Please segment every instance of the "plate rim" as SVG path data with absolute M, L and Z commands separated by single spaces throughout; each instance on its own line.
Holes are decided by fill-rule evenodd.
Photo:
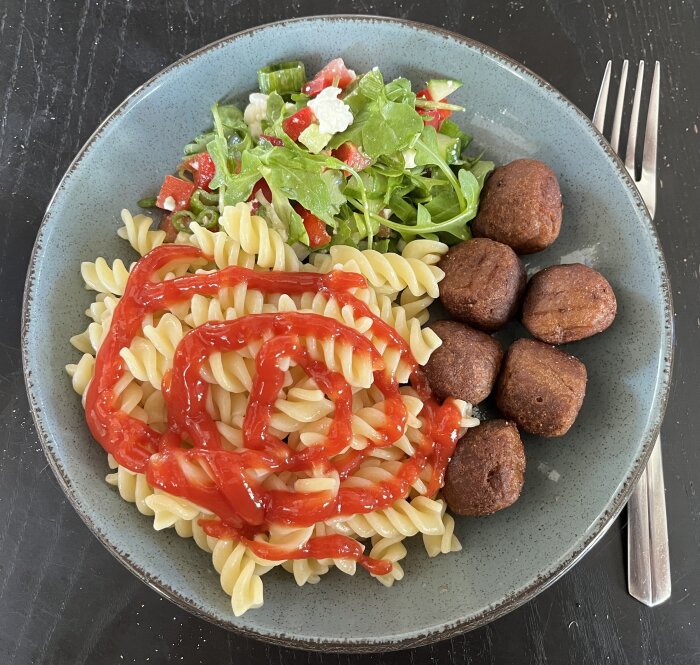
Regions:
M 583 111 L 551 84 L 524 65 L 493 47 L 455 32 L 421 22 L 387 16 L 343 13 L 306 16 L 265 23 L 222 37 L 189 53 L 162 69 L 135 89 L 103 119 L 80 148 L 54 190 L 38 229 L 29 262 L 23 296 L 21 322 L 21 347 L 23 374 L 31 414 L 44 453 L 63 492 L 84 523 L 110 553 L 129 571 L 159 594 L 199 618 L 247 637 L 292 648 L 341 653 L 369 653 L 383 650 L 392 651 L 425 645 L 473 630 L 501 617 L 529 601 L 564 575 L 602 538 L 624 506 L 647 462 L 659 433 L 669 399 L 675 342 L 672 294 L 666 261 L 659 236 L 640 194 L 620 159 Z M 74 496 L 70 479 L 52 451 L 52 439 L 43 427 L 41 412 L 34 390 L 28 351 L 32 305 L 39 254 L 43 251 L 44 240 L 55 201 L 87 152 L 109 126 L 125 113 L 130 103 L 175 69 L 204 54 L 241 38 L 271 27 L 318 21 L 350 21 L 389 23 L 432 33 L 487 55 L 512 72 L 520 73 L 544 89 L 583 121 L 586 128 L 611 160 L 641 215 L 656 258 L 656 269 L 660 277 L 664 314 L 663 350 L 664 357 L 657 370 L 653 401 L 658 407 L 644 436 L 641 451 L 606 510 L 597 520 L 588 538 L 579 544 L 566 559 L 519 592 L 505 597 L 498 603 L 467 619 L 458 620 L 437 629 L 432 628 L 398 639 L 325 638 L 317 640 L 257 630 L 235 624 L 234 619 L 223 621 L 197 606 L 135 563 L 111 541 L 107 534 L 101 532 Z

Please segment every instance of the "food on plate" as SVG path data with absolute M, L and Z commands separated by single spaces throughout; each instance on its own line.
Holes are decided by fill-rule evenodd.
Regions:
M 448 247 L 432 240 L 406 244 L 403 255 L 382 255 L 405 265 L 397 289 L 388 278 L 376 289 L 356 266 L 352 271 L 301 262 L 289 245 L 244 203 L 225 207 L 215 232 L 193 222 L 185 242 L 163 243 L 163 232 L 150 229 L 151 219 L 123 212 L 123 234 L 144 256 L 128 270 L 120 260 L 82 263 L 81 272 L 86 285 L 99 293 L 87 313 L 93 320 L 86 332 L 71 340 L 85 355 L 69 368 L 75 390 L 82 394 L 89 428 L 108 454 L 113 473 L 107 479 L 160 529 L 172 527 L 210 552 L 237 615 L 262 604 L 262 575 L 278 565 L 292 573 L 298 584 L 313 583 L 333 566 L 351 575 L 359 564 L 387 586 L 402 577 L 403 538 L 420 533 L 430 555 L 460 549 L 439 493 L 448 461 L 464 428 L 478 424 L 466 402 L 450 398 L 438 402 L 417 369 L 441 342 L 431 330 L 420 326 L 413 299 L 413 317 L 399 303 L 407 286 L 412 263 L 423 252 L 442 254 Z M 416 280 L 421 308 L 430 302 Z
M 526 462 L 524 447 L 515 423 L 505 420 L 497 419 L 483 422 L 478 426 L 469 430 L 459 441 L 447 470 L 443 492 L 449 508 L 459 515 L 482 516 L 488 515 L 512 505 L 519 497 L 523 487 Z
M 429 557 L 460 550 L 448 504 L 460 515 L 487 515 L 514 503 L 522 490 L 526 458 L 516 424 L 529 432 L 559 437 L 569 429 L 583 401 L 587 371 L 578 360 L 537 341 L 519 340 L 503 359 L 502 345 L 483 331 L 497 330 L 517 314 L 526 284 L 525 268 L 516 254 L 539 250 L 555 240 L 561 220 L 561 197 L 552 171 L 538 161 L 520 160 L 497 170 L 484 188 L 492 163 L 465 153 L 471 139 L 449 116 L 463 108 L 446 100 L 462 83 L 449 79 L 432 80 L 416 93 L 405 77 L 385 82 L 378 68 L 359 75 L 335 58 L 308 81 L 301 61 L 272 64 L 258 71 L 259 92 L 250 93 L 245 109 L 226 102 L 212 107 L 214 126 L 188 143 L 176 174 L 167 174 L 157 195 L 140 200 L 140 207 L 162 210 L 160 221 L 123 210 L 120 234 L 142 258 L 128 267 L 121 260 L 84 262 L 80 269 L 86 287 L 98 294 L 86 312 L 93 322 L 70 342 L 84 354 L 66 369 L 83 400 L 88 428 L 107 454 L 110 483 L 159 529 L 172 528 L 208 552 L 237 616 L 263 603 L 262 575 L 277 567 L 290 572 L 299 585 L 316 582 L 333 567 L 352 575 L 359 565 L 387 587 L 403 577 L 404 538 L 420 534 Z M 551 317 L 556 297 L 546 274 L 533 281 L 528 319 L 535 331 L 551 332 L 553 321 L 570 333 L 577 319 Z M 488 397 L 496 380 L 498 408 L 510 419 L 481 423 L 472 416 L 472 405 Z M 567 307 L 590 302 L 574 290 L 595 285 L 578 271 L 567 288 Z M 454 320 L 427 326 L 430 305 L 438 296 Z M 483 198 L 477 234 L 490 237 L 471 238 L 471 226 Z M 600 315 L 588 327 L 603 330 Z
M 586 367 L 580 360 L 560 350 L 536 340 L 520 339 L 512 344 L 507 352 L 496 387 L 496 404 L 503 416 L 515 422 L 517 426 L 526 432 L 547 437 L 558 437 L 566 434 L 573 424 L 583 403 L 587 378 Z
M 453 246 L 437 265 L 446 274 L 440 286 L 440 300 L 453 318 L 486 331 L 493 331 L 502 327 L 517 314 L 526 284 L 526 273 L 523 265 L 512 249 L 505 244 L 486 238 L 475 238 Z
M 67 369 L 75 389 L 82 397 L 89 429 L 108 454 L 110 483 L 159 529 L 172 528 L 210 553 L 236 616 L 263 603 L 262 575 L 279 566 L 292 574 L 298 584 L 315 583 L 333 567 L 352 575 L 360 565 L 386 586 L 403 577 L 404 537 L 420 534 L 429 557 L 461 549 L 440 491 L 456 441 L 478 423 L 468 402 L 449 395 L 435 397 L 421 369 L 442 340 L 424 324 L 444 274 L 437 264 L 450 245 L 470 237 L 469 222 L 476 214 L 481 187 L 493 164 L 462 154 L 471 139 L 447 117 L 461 108 L 444 100 L 462 84 L 452 80 L 434 80 L 416 94 L 406 78 L 385 83 L 378 68 L 359 76 L 336 58 L 308 82 L 302 62 L 286 62 L 259 70 L 259 88 L 243 111 L 228 103 L 213 106 L 214 128 L 188 143 L 177 175 L 167 175 L 157 196 L 139 201 L 140 206 L 164 211 L 158 228 L 151 217 L 122 211 L 123 227 L 117 232 L 143 257 L 131 266 L 101 258 L 81 265 L 82 280 L 98 295 L 86 313 L 92 320 L 86 331 L 70 340 L 84 355 Z
M 518 254 L 528 254 L 540 251 L 552 245 L 559 235 L 562 219 L 562 201 L 560 189 L 556 176 L 549 166 L 540 161 L 528 159 L 519 159 L 496 169 L 487 180 L 481 199 L 478 215 L 471 226 L 474 237 L 484 237 L 509 245 Z
M 442 320 L 431 324 L 432 331 L 438 335 L 442 343 L 431 355 L 424 369 L 433 393 L 440 399 L 454 397 L 473 404 L 478 404 L 488 397 L 492 390 L 499 372 L 504 353 L 500 342 L 488 334 L 456 321 Z
M 569 264 L 549 267 L 537 273 L 530 279 L 523 305 L 522 322 L 532 335 L 541 341 L 551 344 L 560 344 L 580 340 L 604 331 L 612 324 L 617 312 L 617 305 L 614 292 L 608 281 L 597 271 L 582 264 Z
M 259 91 L 251 93 L 244 107 L 225 102 L 212 106 L 214 126 L 185 145 L 184 156 L 175 175 L 166 175 L 158 195 L 139 200 L 141 207 L 162 209 L 161 227 L 171 242 L 178 233 L 189 234 L 192 221 L 213 231 L 225 206 L 246 202 L 301 257 L 339 245 L 382 252 L 399 252 L 405 243 L 418 237 L 453 244 L 470 237 L 469 223 L 477 213 L 481 188 L 494 163 L 464 154 L 472 139 L 451 118 L 453 112 L 465 110 L 446 99 L 463 84 L 451 79 L 427 81 L 426 87 L 415 92 L 409 80 L 401 77 L 385 82 L 378 67 L 358 76 L 338 57 L 307 81 L 303 62 L 291 61 L 263 67 L 258 74 Z

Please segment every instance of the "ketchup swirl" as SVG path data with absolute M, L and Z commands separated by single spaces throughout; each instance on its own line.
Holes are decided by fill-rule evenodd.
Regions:
M 405 496 L 423 469 L 430 464 L 431 476 L 427 494 L 431 496 L 442 486 L 446 465 L 455 448 L 461 412 L 450 399 L 441 405 L 434 400 L 403 337 L 349 291 L 367 286 L 363 276 L 339 271 L 324 273 L 257 272 L 234 265 L 212 273 L 192 274 L 157 282 L 158 273 L 172 264 L 208 258 L 198 249 L 180 245 L 163 245 L 151 251 L 134 266 L 112 318 L 110 329 L 96 356 L 94 375 L 86 394 L 86 418 L 93 436 L 119 463 L 134 472 L 145 473 L 149 483 L 173 495 L 186 498 L 218 517 L 199 521 L 209 535 L 242 540 L 256 555 L 268 560 L 312 557 L 353 559 L 375 574 L 388 574 L 393 564 L 365 556 L 360 542 L 342 535 L 318 536 L 296 549 L 285 548 L 254 538 L 274 524 L 303 527 L 340 516 L 348 516 L 386 508 Z M 353 475 L 373 449 L 394 444 L 406 431 L 407 413 L 395 378 L 386 373 L 382 356 L 366 336 L 331 318 L 311 313 L 252 314 L 228 321 L 209 322 L 188 332 L 176 347 L 172 370 L 163 378 L 163 393 L 168 415 L 168 428 L 162 434 L 118 408 L 114 388 L 126 370 L 119 352 L 140 333 L 145 316 L 192 298 L 196 294 L 216 296 L 220 289 L 243 283 L 264 293 L 297 295 L 313 291 L 351 307 L 355 315 L 372 319 L 371 334 L 399 351 L 401 359 L 412 368 L 411 381 L 424 403 L 421 413 L 423 436 L 413 456 L 403 461 L 393 478 L 367 487 L 345 487 L 342 481 Z M 215 422 L 206 409 L 208 385 L 201 375 L 202 367 L 212 353 L 239 350 L 255 340 L 264 340 L 256 357 L 256 370 L 244 419 L 241 448 L 233 451 L 224 447 Z M 323 444 L 295 451 L 269 429 L 273 406 L 283 385 L 284 367 L 290 360 L 301 366 L 334 404 L 334 416 Z M 310 356 L 302 339 L 313 338 L 353 346 L 354 361 L 371 363 L 375 383 L 384 396 L 385 423 L 367 449 L 344 452 L 351 442 L 352 388 L 343 375 Z M 258 479 L 268 473 L 281 471 L 336 473 L 341 481 L 338 491 L 300 492 L 265 489 Z

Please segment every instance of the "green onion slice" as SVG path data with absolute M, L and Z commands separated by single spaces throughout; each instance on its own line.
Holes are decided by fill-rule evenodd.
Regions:
M 147 197 L 140 199 L 137 203 L 137 205 L 142 208 L 153 208 L 157 207 L 156 200 L 157 202 L 157 197 Z
M 198 214 L 196 218 L 196 222 L 201 226 L 207 229 L 211 230 L 218 224 L 219 214 L 218 210 L 211 208 L 207 208 Z
M 191 195 L 189 208 L 196 216 L 206 209 L 218 207 L 219 199 L 218 192 L 207 192 L 202 189 L 198 189 Z
M 300 61 L 291 61 L 270 65 L 262 68 L 258 70 L 258 76 L 259 88 L 262 93 L 268 94 L 274 91 L 281 95 L 294 93 L 298 93 L 306 80 L 304 64 Z
M 188 225 L 195 219 L 193 214 L 188 209 L 175 212 L 172 216 L 171 221 L 174 228 L 179 232 L 191 233 Z

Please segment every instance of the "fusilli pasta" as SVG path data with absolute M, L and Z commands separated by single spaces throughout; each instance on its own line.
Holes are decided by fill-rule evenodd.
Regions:
M 381 360 L 385 376 L 405 384 L 414 368 L 410 358 L 375 329 L 373 316 L 395 329 L 418 364 L 424 364 L 441 341 L 425 324 L 428 306 L 437 295 L 442 272 L 436 265 L 447 248 L 442 243 L 420 239 L 406 244 L 401 255 L 333 245 L 327 255 L 317 255 L 303 264 L 280 234 L 243 204 L 225 208 L 215 232 L 193 223 L 190 234 L 179 233 L 176 242 L 199 248 L 208 259 L 169 263 L 156 272 L 155 283 L 186 275 L 211 274 L 233 265 L 253 270 L 315 273 L 319 278 L 334 268 L 362 274 L 368 286 L 350 291 L 373 315 L 360 312 L 326 292 L 266 293 L 243 281 L 205 294 L 196 293 L 145 315 L 135 336 L 118 350 L 123 372 L 111 390 L 113 406 L 162 434 L 169 426 L 167 391 L 178 350 L 188 335 L 215 322 L 233 322 L 260 315 L 309 315 L 336 322 L 366 339 Z M 404 577 L 400 561 L 407 555 L 402 539 L 421 533 L 428 556 L 459 550 L 452 519 L 442 498 L 427 495 L 432 471 L 429 463 L 410 482 L 408 494 L 381 509 L 324 519 L 303 527 L 273 523 L 250 542 L 241 537 L 214 537 L 199 522 L 221 517 L 184 497 L 150 485 L 145 475 L 120 464 L 110 453 L 108 482 L 142 514 L 152 518 L 155 530 L 171 528 L 209 553 L 236 616 L 263 603 L 262 576 L 276 566 L 290 572 L 298 585 L 314 584 L 333 567 L 354 575 L 360 556 L 317 558 L 310 553 L 300 558 L 266 560 L 277 551 L 303 551 L 314 539 L 351 538 L 365 555 L 390 565 L 389 572 L 372 574 L 387 587 Z M 351 408 L 347 444 L 334 455 L 360 455 L 361 462 L 345 475 L 324 460 L 305 470 L 272 472 L 255 467 L 248 472 L 268 491 L 335 500 L 345 493 L 379 486 L 397 479 L 401 465 L 412 459 L 423 440 L 423 402 L 413 388 L 403 386 L 394 401 L 387 400 L 375 381 L 376 368 L 362 349 L 339 338 L 298 335 L 308 362 L 346 380 Z M 245 340 L 234 350 L 211 349 L 198 371 L 207 388 L 205 406 L 227 453 L 239 453 L 247 448 L 245 423 L 263 349 L 276 336 L 268 331 Z M 267 406 L 270 412 L 267 432 L 301 455 L 322 449 L 337 425 L 338 401 L 297 360 L 279 359 L 280 382 Z M 86 330 L 70 340 L 83 356 L 66 368 L 75 391 L 85 399 L 95 371 L 95 357 L 111 330 L 131 273 L 122 261 L 100 259 L 80 265 L 85 286 L 98 294 L 85 314 L 92 320 Z M 165 239 L 165 232 L 152 228 L 151 218 L 123 211 L 120 233 L 140 255 L 154 256 Z M 469 404 L 457 401 L 462 428 L 476 425 Z M 199 459 L 191 469 L 203 483 L 212 479 L 214 470 Z M 406 415 L 398 432 L 391 429 L 397 407 Z

